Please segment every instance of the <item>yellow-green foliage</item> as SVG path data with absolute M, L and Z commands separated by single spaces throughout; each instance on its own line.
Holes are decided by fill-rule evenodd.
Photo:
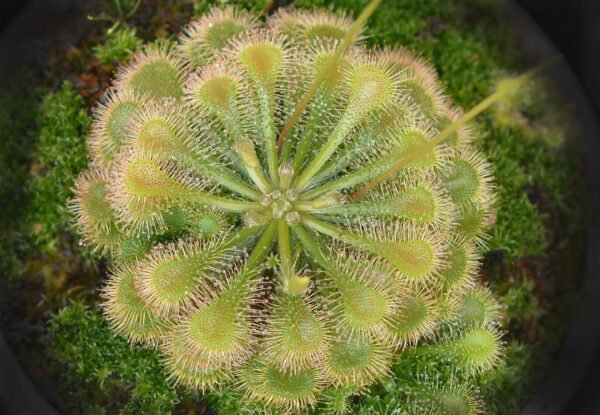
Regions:
M 176 46 L 163 43 L 147 46 L 119 71 L 105 103 L 96 108 L 89 145 L 93 166 L 79 177 L 72 206 L 85 241 L 117 259 L 105 288 L 105 313 L 115 331 L 132 340 L 162 349 L 165 368 L 171 381 L 195 390 L 211 390 L 234 384 L 247 398 L 284 412 L 305 411 L 318 405 L 345 408 L 347 396 L 390 375 L 394 354 L 428 340 L 427 353 L 466 376 L 491 370 L 502 357 L 497 307 L 491 294 L 477 285 L 476 273 L 494 198 L 490 164 L 472 144 L 477 132 L 467 123 L 448 136 L 438 134 L 461 119 L 461 110 L 452 104 L 432 66 L 404 48 L 367 49 L 360 34 L 339 60 L 335 52 L 344 39 L 352 39 L 353 20 L 321 11 L 282 10 L 262 23 L 242 11 L 214 9 L 184 32 Z M 418 390 L 427 406 L 458 414 L 479 413 L 483 407 L 472 387 L 457 388 L 429 384 Z M 269 253 L 276 253 L 275 271 L 266 268 Z M 131 246 L 152 246 L 149 252 L 131 250 Z

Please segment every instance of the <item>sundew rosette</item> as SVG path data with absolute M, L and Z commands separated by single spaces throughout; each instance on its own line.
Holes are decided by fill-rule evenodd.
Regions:
M 368 49 L 350 17 L 320 11 L 280 10 L 262 22 L 237 9 L 216 9 L 188 26 L 175 44 L 163 42 L 147 46 L 117 73 L 114 83 L 97 108 L 89 144 L 91 168 L 78 179 L 73 207 L 84 240 L 115 260 L 103 292 L 105 313 L 114 330 L 132 342 L 162 349 L 166 374 L 172 382 L 198 391 L 234 387 L 253 400 L 287 413 L 319 407 L 343 413 L 352 395 L 391 375 L 394 358 L 418 352 L 447 366 L 463 380 L 492 369 L 502 357 L 499 327 L 500 310 L 492 295 L 476 278 L 493 200 L 491 166 L 473 144 L 477 131 L 464 122 L 440 140 L 439 132 L 462 119 L 462 111 L 453 106 L 431 65 L 400 46 Z M 484 410 L 473 385 L 447 386 L 421 375 L 411 395 L 436 413 L 471 414 Z M 354 41 L 342 55 L 335 51 L 350 38 Z

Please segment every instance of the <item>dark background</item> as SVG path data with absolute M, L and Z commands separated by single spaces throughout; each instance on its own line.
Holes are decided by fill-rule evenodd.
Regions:
M 561 52 L 579 80 L 598 117 L 600 113 L 600 0 L 516 0 L 542 28 Z M 585 378 L 564 414 L 569 415 L 595 415 L 600 414 L 600 349 L 587 372 Z M 598 320 L 594 319 L 597 325 Z
M 593 106 L 596 114 L 600 114 L 600 0 L 516 0 L 542 28 L 561 52 L 577 76 Z M 596 412 L 588 412 L 589 415 L 600 414 L 600 410 Z
M 561 52 L 577 76 L 597 115 L 600 114 L 600 0 L 516 0 L 542 28 Z M 600 414 L 600 350 L 595 360 L 589 369 L 586 378 L 567 409 L 564 415 L 593 415 Z M 4 27 L 21 8 L 26 4 L 28 0 L 0 0 L 0 34 Z

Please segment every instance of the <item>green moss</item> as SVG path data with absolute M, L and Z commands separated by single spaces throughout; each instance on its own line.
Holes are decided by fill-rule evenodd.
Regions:
M 498 284 L 495 290 L 500 297 L 503 303 L 506 316 L 509 320 L 520 322 L 527 319 L 539 319 L 543 312 L 535 292 L 535 282 L 523 276 L 513 277 L 515 276 L 507 276 L 507 278 Z
M 94 47 L 95 54 L 99 61 L 104 64 L 112 64 L 118 62 L 122 62 L 128 59 L 141 45 L 142 41 L 136 34 L 136 29 L 125 26 L 121 26 L 114 31 L 106 34 L 102 43 Z
M 65 408 L 66 413 L 92 413 L 100 406 L 109 413 L 132 414 L 169 414 L 178 400 L 176 393 L 165 381 L 156 351 L 138 347 L 131 347 L 125 339 L 115 336 L 106 323 L 101 313 L 80 303 L 74 303 L 63 309 L 51 319 L 48 337 L 48 354 L 63 375 L 61 385 L 62 391 L 78 394 L 78 399 L 68 400 L 74 407 Z
M 82 96 L 75 92 L 70 82 L 65 82 L 60 89 L 45 96 L 40 107 L 36 121 L 37 129 L 33 164 L 31 168 L 32 178 L 27 190 L 30 205 L 28 210 L 31 238 L 34 245 L 43 251 L 50 252 L 56 250 L 58 233 L 70 227 L 70 215 L 67 208 L 67 201 L 72 195 L 72 188 L 75 178 L 87 164 L 87 149 L 85 140 L 90 124 L 87 108 Z

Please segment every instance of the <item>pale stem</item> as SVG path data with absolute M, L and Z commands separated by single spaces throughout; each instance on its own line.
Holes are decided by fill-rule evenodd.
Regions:
M 327 141 L 315 157 L 297 179 L 294 184 L 295 188 L 300 192 L 309 184 L 311 180 L 319 171 L 324 164 L 328 161 L 331 156 L 339 146 L 347 134 L 354 126 L 356 122 L 352 117 L 346 115 L 337 126 Z
M 294 202 L 294 209 L 301 212 L 311 212 L 316 210 L 314 208 L 311 200 L 299 200 Z
M 245 264 L 245 269 L 254 269 L 258 267 L 264 260 L 267 256 L 271 250 L 273 242 L 276 236 L 277 225 L 273 220 L 266 228 L 263 233 L 259 239 L 252 252 L 248 258 Z
M 291 246 L 289 227 L 287 223 L 282 219 L 278 219 L 278 244 L 280 260 L 281 262 L 282 276 L 285 280 L 289 280 L 293 275 L 293 258 Z
M 386 155 L 374 162 L 359 169 L 316 187 L 304 193 L 302 197 L 306 199 L 313 199 L 330 192 L 336 191 L 358 185 L 376 177 L 397 163 L 397 159 L 404 156 L 396 156 L 393 152 Z
M 216 182 L 226 188 L 240 195 L 248 198 L 252 200 L 258 200 L 260 197 L 260 193 L 240 181 L 238 177 L 231 174 L 224 167 L 222 171 L 210 164 L 200 162 L 200 161 L 190 157 L 186 157 L 181 160 L 182 164 L 187 164 L 194 169 L 201 173 L 202 173 L 211 178 Z
M 311 215 L 305 213 L 301 213 L 301 223 L 319 232 L 323 233 L 336 239 L 340 239 L 345 240 L 344 236 L 347 236 L 343 230 L 338 228 L 323 221 L 317 219 Z
M 317 219 L 312 215 L 305 213 L 301 213 L 301 223 L 314 230 L 357 247 L 368 251 L 372 253 L 377 254 L 369 245 L 367 239 L 362 237 L 323 221 Z
M 296 147 L 296 151 L 294 157 L 294 168 L 296 171 L 300 171 L 308 154 L 315 137 L 318 125 L 322 122 L 325 115 L 322 111 L 317 111 L 316 115 L 312 110 L 307 120 L 303 127 L 302 135 Z M 314 99 L 317 103 L 319 99 L 324 103 L 326 102 L 324 94 L 320 94 Z M 284 147 L 288 146 L 289 140 L 286 140 Z
M 265 142 L 265 149 L 267 161 L 267 165 L 270 179 L 274 186 L 277 187 L 279 179 L 278 176 L 278 155 L 275 135 L 274 114 L 274 107 L 272 97 L 270 97 L 266 91 L 259 91 L 258 96 L 260 101 L 259 106 L 261 112 Z
M 301 225 L 293 227 L 293 231 L 309 254 L 320 266 L 326 270 L 332 270 L 332 265 L 323 254 L 320 248 L 314 239 L 310 235 L 304 226 Z
M 327 180 L 328 178 L 333 176 L 345 168 L 355 159 L 357 152 L 365 140 L 360 138 L 353 142 L 350 147 L 345 149 L 337 154 L 335 158 L 325 165 L 317 175 L 316 174 L 313 181 L 317 183 L 321 183 Z
M 263 193 L 270 193 L 271 189 L 270 185 L 267 179 L 263 174 L 260 168 L 252 168 L 246 165 L 245 166 L 249 177 Z
M 194 202 L 214 207 L 225 211 L 241 213 L 250 211 L 254 211 L 264 209 L 264 208 L 260 203 L 256 202 L 235 200 L 212 195 L 208 193 L 199 191 L 194 191 L 188 199 Z
M 304 110 L 310 102 L 328 76 L 337 66 L 340 59 L 353 42 L 357 34 L 382 1 L 383 0 L 372 0 L 355 21 L 344 38 L 342 44 L 339 46 L 330 62 L 324 67 L 315 79 L 311 86 L 301 99 L 281 131 L 277 145 L 280 153 L 283 145 L 292 129 Z
M 235 284 L 239 286 L 245 284 L 249 278 L 253 278 L 266 257 L 271 251 L 274 240 L 276 236 L 277 227 L 275 222 L 271 222 L 264 230 L 246 261 L 243 268 L 240 272 L 239 277 L 235 280 Z M 260 228 L 247 228 L 247 230 L 251 230 L 255 229 L 260 230 Z
M 263 194 L 269 192 L 271 188 L 269 182 L 263 174 L 261 168 L 260 163 L 252 142 L 247 139 L 239 139 L 234 146 L 247 173 L 250 178 Z
M 245 228 L 240 230 L 232 235 L 224 244 L 225 247 L 230 247 L 235 246 L 244 242 L 248 239 L 256 235 L 261 231 L 261 227 L 252 227 L 250 228 Z

